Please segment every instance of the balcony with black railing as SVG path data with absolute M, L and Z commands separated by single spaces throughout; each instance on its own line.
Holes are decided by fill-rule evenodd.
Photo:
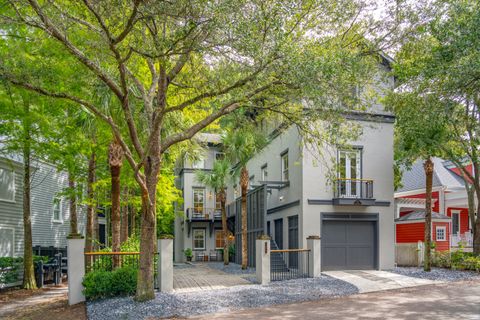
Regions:
M 371 205 L 375 204 L 375 200 L 373 196 L 373 180 L 367 179 L 354 179 L 340 178 L 335 181 L 334 195 L 333 200 L 333 204 L 338 205 Z
M 192 221 L 210 221 L 221 220 L 221 211 L 220 209 L 212 208 L 196 207 L 192 207 L 194 208 L 187 208 L 186 213 L 186 219 L 191 222 Z

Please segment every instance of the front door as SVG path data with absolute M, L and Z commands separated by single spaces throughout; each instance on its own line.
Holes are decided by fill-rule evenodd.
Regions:
M 452 234 L 455 235 L 459 235 L 460 233 L 460 214 L 457 212 L 452 212 Z
M 339 154 L 339 189 L 341 197 L 351 198 L 355 198 L 360 197 L 360 183 L 361 173 L 360 154 L 360 150 L 353 151 L 340 151 Z
M 274 235 L 275 235 L 274 239 L 279 249 L 283 249 L 283 219 L 276 219 L 278 220 L 274 220 Z
M 294 215 L 296 216 L 292 216 L 288 217 L 288 249 L 299 249 L 298 223 L 298 215 Z M 289 255 L 289 267 L 298 267 L 298 264 L 299 256 L 298 252 L 290 252 Z

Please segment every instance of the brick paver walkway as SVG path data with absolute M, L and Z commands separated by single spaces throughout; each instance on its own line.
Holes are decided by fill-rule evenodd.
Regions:
M 245 278 L 251 277 L 251 275 L 229 274 L 222 271 L 211 268 L 208 267 L 208 263 L 203 264 L 198 264 L 174 266 L 174 276 L 173 283 L 175 292 L 188 292 L 202 290 L 209 290 L 241 285 L 248 285 L 253 284 Z

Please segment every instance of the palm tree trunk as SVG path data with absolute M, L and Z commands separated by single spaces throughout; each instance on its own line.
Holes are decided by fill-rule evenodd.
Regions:
M 243 167 L 241 171 L 240 181 L 241 191 L 241 221 L 242 231 L 241 235 L 242 241 L 241 239 L 242 245 L 242 269 L 247 269 L 248 264 L 247 239 L 247 192 L 249 179 L 247 167 Z
M 228 241 L 227 237 L 228 235 L 227 225 L 226 208 L 226 200 L 225 189 L 222 189 L 218 194 L 219 199 L 220 197 L 221 208 L 222 226 L 223 248 L 223 255 L 224 265 L 228 265 L 229 263 Z
M 121 169 L 123 158 L 123 151 L 121 147 L 118 143 L 114 141 L 110 144 L 109 149 L 109 161 L 111 176 L 111 214 L 112 236 L 112 252 L 120 252 L 120 177 Z M 119 261 L 118 257 L 114 257 L 113 262 L 114 269 L 119 266 Z
M 79 236 L 78 230 L 77 215 L 76 194 L 75 178 L 72 172 L 69 172 L 68 177 L 68 181 L 70 193 L 70 236 L 77 237 Z
M 88 166 L 87 189 L 88 202 L 87 211 L 86 239 L 85 250 L 89 252 L 93 251 L 93 245 L 95 237 L 94 232 L 94 223 L 95 219 L 96 209 L 94 198 L 94 190 L 93 185 L 95 182 L 96 158 L 96 155 L 93 149 L 89 159 Z M 91 263 L 90 259 L 87 261 L 87 265 Z
M 128 205 L 124 205 L 122 208 L 121 225 L 121 237 L 120 242 L 123 243 L 128 239 L 128 229 L 129 231 L 128 224 L 128 215 L 129 217 Z
M 429 156 L 424 163 L 424 169 L 426 177 L 426 197 L 425 220 L 425 225 L 424 242 L 425 246 L 424 257 L 424 271 L 431 271 L 431 233 L 432 211 L 432 188 L 433 176 L 434 164 Z
M 31 186 L 30 182 L 31 176 L 30 167 L 31 145 L 31 136 L 30 107 L 28 103 L 25 103 L 24 110 L 25 111 L 23 125 L 24 132 L 23 151 L 24 164 L 23 207 L 24 246 L 24 257 L 23 272 L 24 270 L 23 285 L 23 289 L 37 289 L 34 271 L 32 241 L 31 216 L 31 203 L 30 199 L 31 193 Z

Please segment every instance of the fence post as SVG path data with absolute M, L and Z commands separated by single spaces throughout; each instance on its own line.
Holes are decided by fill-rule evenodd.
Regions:
M 159 291 L 164 292 L 169 292 L 173 291 L 173 239 L 165 237 L 159 239 L 157 248 L 159 255 L 158 259 L 157 272 L 158 272 L 157 277 Z
M 417 244 L 417 263 L 418 261 L 417 266 L 419 267 L 423 265 L 424 253 L 424 245 L 422 241 L 418 241 Z
M 82 282 L 85 275 L 85 255 L 84 257 L 85 239 L 82 237 L 71 237 L 67 239 L 67 257 L 68 261 L 67 265 L 68 283 L 68 299 L 69 305 L 76 304 L 85 301 L 85 297 L 82 292 L 83 288 Z
M 270 271 L 271 273 L 270 266 L 270 237 L 267 235 L 262 235 L 257 238 L 256 243 L 256 276 L 257 282 L 261 284 L 261 285 L 265 285 L 270 283 Z
M 308 236 L 307 239 L 307 249 L 310 250 L 309 255 L 308 267 L 309 273 L 309 277 L 314 277 L 312 278 L 320 277 L 321 273 L 321 240 L 319 236 Z

